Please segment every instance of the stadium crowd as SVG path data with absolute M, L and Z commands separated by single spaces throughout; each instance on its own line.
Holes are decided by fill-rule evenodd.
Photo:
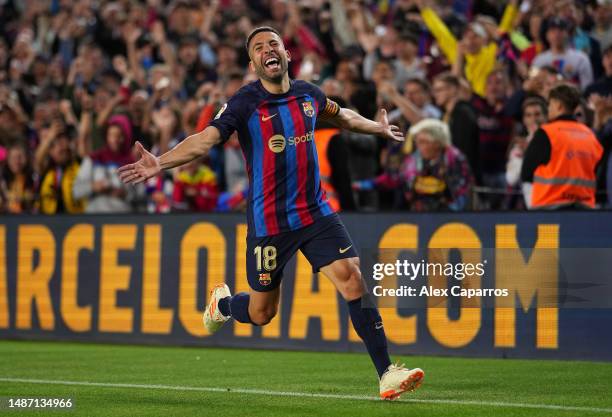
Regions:
M 115 168 L 134 160 L 133 145 L 136 139 L 155 154 L 163 153 L 189 135 L 204 128 L 228 98 L 245 83 L 253 81 L 244 44 L 247 34 L 256 26 L 269 25 L 279 30 L 291 55 L 290 76 L 318 84 L 328 97 L 368 118 L 376 118 L 378 108 L 386 108 L 391 122 L 400 126 L 408 135 L 404 143 L 388 143 L 374 136 L 342 132 L 321 124 L 316 129 L 328 139 L 319 156 L 328 193 L 343 210 L 517 210 L 529 207 L 530 185 L 538 162 L 544 164 L 556 155 L 538 128 L 548 120 L 549 93 L 560 85 L 570 85 L 555 96 L 569 106 L 574 118 L 592 129 L 602 147 L 600 158 L 592 163 L 597 186 L 597 207 L 607 207 L 612 199 L 612 161 L 607 162 L 612 140 L 612 2 L 605 0 L 530 0 L 502 2 L 482 0 L 308 0 L 143 0 L 4 0 L 0 12 L 0 208 L 3 213 L 34 213 L 220 211 L 243 210 L 249 182 L 236 135 L 206 157 L 133 187 L 121 184 Z

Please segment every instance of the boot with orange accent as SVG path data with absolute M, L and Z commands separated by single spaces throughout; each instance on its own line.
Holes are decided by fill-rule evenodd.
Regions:
M 421 385 L 424 378 L 424 372 L 419 368 L 410 369 L 406 368 L 402 365 L 395 365 L 391 364 L 387 369 L 380 379 L 380 397 L 385 400 L 393 400 L 397 399 L 405 392 L 413 391 Z
M 210 293 L 210 301 L 204 313 L 203 318 L 204 325 L 210 334 L 214 333 L 226 322 L 230 319 L 230 316 L 224 316 L 218 308 L 218 301 L 226 297 L 230 297 L 231 295 L 229 288 L 225 283 L 214 286 Z

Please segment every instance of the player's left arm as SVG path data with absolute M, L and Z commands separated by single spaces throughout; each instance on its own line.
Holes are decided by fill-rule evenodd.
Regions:
M 397 141 L 404 141 L 404 136 L 398 127 L 394 125 L 390 125 L 388 121 L 386 110 L 381 109 L 379 115 L 379 121 L 374 121 L 366 118 L 351 109 L 339 107 L 336 103 L 328 99 L 324 109 L 320 115 L 321 118 L 338 127 L 355 132 L 376 135 L 385 138 Z

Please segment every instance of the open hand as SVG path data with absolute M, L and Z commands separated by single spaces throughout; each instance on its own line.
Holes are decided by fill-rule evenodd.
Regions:
M 380 125 L 383 131 L 378 135 L 380 136 L 389 139 L 402 142 L 405 140 L 404 135 L 401 131 L 398 126 L 392 125 L 389 124 L 387 116 L 387 113 L 385 109 L 381 109 L 377 118 Z
M 140 155 L 140 159 L 134 163 L 125 165 L 118 169 L 119 177 L 121 181 L 127 184 L 138 184 L 156 175 L 161 171 L 161 167 L 157 158 L 145 149 L 139 141 L 135 145 L 137 153 Z

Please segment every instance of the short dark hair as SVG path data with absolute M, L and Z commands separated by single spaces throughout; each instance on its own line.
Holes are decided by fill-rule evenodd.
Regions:
M 245 46 L 248 53 L 251 40 L 259 33 L 264 32 L 270 32 L 274 33 L 280 37 L 282 38 L 281 34 L 275 29 L 273 27 L 269 26 L 263 26 L 255 28 L 251 31 L 247 38 Z
M 552 88 L 549 94 L 548 100 L 556 100 L 560 102 L 563 106 L 567 113 L 573 113 L 576 107 L 580 104 L 581 100 L 581 94 L 579 90 L 574 86 L 567 84 L 561 84 Z
M 405 81 L 404 86 L 407 84 L 416 84 L 425 92 L 429 94 L 430 92 L 431 87 L 427 80 L 424 78 L 414 77 L 410 77 L 412 78 L 409 78 Z
M 522 108 L 522 112 L 524 113 L 527 107 L 535 106 L 539 106 L 545 116 L 547 113 L 547 107 L 546 102 L 542 97 L 538 96 L 531 96 L 533 97 L 528 97 L 523 103 L 521 107 Z
M 436 81 L 440 81 L 459 89 L 461 86 L 460 78 L 453 74 L 449 71 L 448 71 L 437 75 L 434 79 L 434 83 Z

